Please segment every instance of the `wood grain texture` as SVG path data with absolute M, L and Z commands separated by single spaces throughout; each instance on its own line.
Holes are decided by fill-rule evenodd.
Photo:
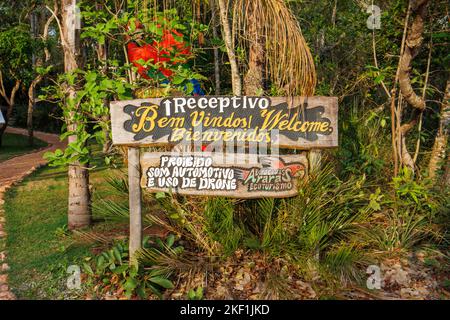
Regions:
M 146 153 L 142 155 L 141 160 L 142 175 L 141 180 L 141 186 L 151 192 L 172 192 L 177 194 L 203 196 L 221 196 L 245 199 L 270 197 L 271 198 L 283 198 L 295 196 L 298 192 L 298 179 L 306 179 L 308 172 L 308 163 L 305 153 L 293 155 L 275 156 L 263 156 L 243 154 L 189 153 L 159 152 L 161 153 Z M 205 159 L 209 158 L 213 161 L 211 166 L 178 166 L 178 170 L 191 167 L 193 172 L 196 168 L 215 169 L 224 172 L 227 168 L 233 172 L 233 179 L 222 179 L 223 184 L 234 180 L 236 186 L 235 190 L 223 188 L 217 189 L 205 188 L 211 176 L 214 180 L 216 176 L 201 172 L 181 175 L 180 172 L 176 172 L 168 159 L 176 160 L 189 158 L 194 159 Z M 156 169 L 167 170 L 165 176 L 173 178 L 178 177 L 190 177 L 185 181 L 187 188 L 182 186 L 183 182 L 179 179 L 176 187 L 164 187 L 156 182 L 158 174 Z M 195 187 L 189 187 L 189 181 L 195 180 Z M 205 189 L 201 188 L 202 182 Z M 164 176 L 163 172 L 158 176 Z M 272 190 L 266 190 L 268 186 Z M 225 173 L 224 176 L 231 177 Z M 155 179 L 150 183 L 151 178 Z
M 291 98 L 279 97 L 270 97 L 271 105 L 267 111 L 271 110 L 276 106 L 283 103 L 287 103 L 288 115 L 295 114 L 298 112 L 303 112 L 323 107 L 323 112 L 318 113 L 320 117 L 330 122 L 329 126 L 332 134 L 318 134 L 318 138 L 314 140 L 308 139 L 296 132 L 288 136 L 281 134 L 279 136 L 279 148 L 284 148 L 304 150 L 328 148 L 338 147 L 338 99 L 334 97 L 295 97 Z M 134 106 L 138 107 L 142 104 L 153 104 L 159 106 L 163 100 L 168 98 L 155 98 L 151 99 L 142 99 L 126 101 L 117 101 L 111 103 L 110 107 L 112 123 L 112 134 L 114 145 L 145 146 L 176 145 L 173 141 L 169 141 L 169 134 L 156 138 L 150 135 L 138 140 L 135 139 L 135 133 L 125 130 L 125 123 L 133 118 L 123 110 L 127 106 Z M 188 123 L 190 117 L 189 113 L 200 109 L 186 109 L 186 114 L 183 116 Z M 246 113 L 249 118 L 256 111 L 245 110 L 238 110 L 241 114 Z M 214 115 L 219 115 L 213 110 L 206 110 Z M 302 107 L 304 103 L 307 103 L 307 108 Z M 204 97 L 209 99 L 218 97 Z M 188 99 L 193 97 L 185 97 Z M 175 115 L 170 116 L 175 118 Z
M 135 253 L 142 247 L 142 206 L 141 204 L 142 200 L 140 184 L 140 179 L 141 175 L 140 168 L 140 148 L 128 148 L 128 163 L 129 193 L 130 227 L 130 239 L 129 244 L 130 260 L 130 264 L 137 264 Z

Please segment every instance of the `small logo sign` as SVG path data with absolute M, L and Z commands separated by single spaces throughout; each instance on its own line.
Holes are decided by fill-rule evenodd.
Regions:
M 381 29 L 381 10 L 379 6 L 375 5 L 369 5 L 367 9 L 367 13 L 372 14 L 368 17 L 367 21 L 367 25 L 368 29 L 373 30 L 377 29 L 377 30 Z
M 371 290 L 375 289 L 380 291 L 381 287 L 381 270 L 379 266 L 373 265 L 369 265 L 366 271 L 366 273 L 370 275 L 369 276 L 366 282 L 367 288 Z
M 70 274 L 68 278 L 66 283 L 69 290 L 77 290 L 81 289 L 81 268 L 77 265 L 72 265 L 67 268 L 67 269 L 66 273 Z

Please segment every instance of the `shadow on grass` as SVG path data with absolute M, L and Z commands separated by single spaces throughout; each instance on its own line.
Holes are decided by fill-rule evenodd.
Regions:
M 97 244 L 80 242 L 75 234 L 67 231 L 67 200 L 68 192 L 67 167 L 54 168 L 46 166 L 37 170 L 5 193 L 6 230 L 8 234 L 6 245 L 9 253 L 8 258 L 11 269 L 9 273 L 10 286 L 19 298 L 34 299 L 54 299 L 67 298 L 67 288 L 63 285 L 67 278 L 67 267 L 72 264 L 81 265 L 85 257 L 92 255 L 92 249 Z M 97 166 L 90 171 L 91 180 L 95 186 L 94 190 L 104 198 L 108 197 L 108 184 L 104 182 L 105 177 L 109 175 L 111 170 L 106 167 L 103 159 L 99 158 L 99 154 L 95 154 L 96 158 L 92 163 Z M 114 230 L 115 226 L 96 217 L 93 225 L 85 231 L 89 232 L 114 236 L 118 234 Z M 95 202 L 98 197 L 92 197 Z
M 8 160 L 15 157 L 36 151 L 36 150 L 47 146 L 49 145 L 45 142 L 34 137 L 34 142 L 33 146 L 29 146 L 28 141 L 28 137 L 19 134 L 5 133 L 3 136 L 3 143 L 1 148 L 0 146 L 0 162 Z

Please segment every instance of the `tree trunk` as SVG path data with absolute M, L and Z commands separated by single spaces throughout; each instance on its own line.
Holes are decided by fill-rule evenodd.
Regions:
M 31 84 L 28 91 L 28 98 L 29 96 L 27 115 L 28 142 L 29 146 L 33 146 L 34 142 L 33 133 L 33 110 L 35 109 L 36 101 L 36 89 L 35 91 L 36 83 L 36 78 Z M 31 35 L 33 39 L 37 38 L 38 34 L 38 30 L 37 15 L 36 11 L 33 11 L 30 15 Z M 33 49 L 32 60 L 33 68 L 37 68 L 37 58 L 36 53 Z
M 225 3 L 225 0 L 217 0 L 219 5 L 219 12 L 223 29 L 223 36 L 227 51 L 231 67 L 232 79 L 233 94 L 237 96 L 242 96 L 242 87 L 238 65 L 236 56 L 235 51 L 232 44 L 233 43 L 232 38 L 230 26 L 228 19 L 228 9 Z
M 334 3 L 334 4 L 332 12 L 332 17 L 331 19 L 333 27 L 337 26 L 336 25 L 337 8 L 337 0 L 335 0 Z
M 426 105 L 424 98 L 416 94 L 412 86 L 410 75 L 412 67 L 412 61 L 417 55 L 421 47 L 423 41 L 424 23 L 427 12 L 427 7 L 429 0 L 420 0 L 416 1 L 413 1 L 411 6 L 412 12 L 415 16 L 407 36 L 404 51 L 400 59 L 399 66 L 399 84 L 401 93 L 404 98 L 416 111 L 414 120 L 409 123 L 401 127 L 400 134 L 397 138 L 397 143 L 399 143 L 401 152 L 400 159 L 402 164 L 414 171 L 415 167 L 413 159 L 407 149 L 406 138 L 407 134 L 417 122 L 417 120 L 425 109 Z
M 214 54 L 214 67 L 215 89 L 215 93 L 216 95 L 220 95 L 221 89 L 220 66 L 220 61 L 219 48 L 215 45 L 213 50 Z M 213 0 L 210 3 L 212 11 L 212 28 L 214 40 L 218 38 L 218 32 L 217 27 L 219 23 L 218 22 L 216 2 Z
M 449 157 L 446 158 L 446 152 L 448 143 L 448 139 L 450 131 L 450 80 L 448 80 L 443 101 L 441 105 L 439 127 L 437 135 L 435 139 L 434 146 L 432 151 L 430 160 L 429 165 L 429 177 L 434 180 L 437 178 L 439 170 L 444 166 L 444 183 L 448 186 L 450 185 L 448 179 L 449 162 L 448 164 Z M 447 163 L 444 163 L 446 159 L 447 160 Z
M 28 107 L 27 114 L 27 122 L 28 138 L 28 142 L 29 146 L 33 146 L 34 144 L 34 140 L 33 119 L 33 110 L 35 109 L 36 101 L 35 95 L 36 95 L 35 85 L 31 84 L 33 85 L 29 87 L 28 95 L 29 95 Z
M 263 89 L 263 76 L 264 54 L 264 48 L 262 39 L 258 32 L 258 17 L 256 11 L 256 6 L 259 5 L 256 1 L 252 1 L 251 5 L 249 8 L 248 16 L 249 32 L 248 36 L 250 40 L 249 54 L 248 59 L 248 70 L 244 80 L 245 94 L 251 96 L 256 96 L 261 89 Z
M 28 102 L 27 121 L 27 125 L 29 140 L 29 145 L 32 146 L 34 141 L 33 136 L 33 112 L 36 106 L 36 88 L 39 83 L 44 79 L 44 75 L 38 74 L 34 79 L 30 85 L 28 89 Z M 41 56 L 37 56 L 34 51 L 32 59 L 34 67 L 42 67 L 45 61 L 46 65 L 50 61 L 51 57 L 50 52 L 46 46 L 44 49 L 44 58 Z M 36 18 L 36 14 L 34 12 L 31 16 L 31 30 L 33 38 L 37 38 L 39 34 L 40 23 L 36 22 L 43 19 L 45 15 L 41 15 L 39 20 Z M 54 15 L 50 15 L 44 26 L 42 35 L 42 39 L 45 43 L 48 38 L 49 29 L 51 24 L 54 19 Z M 57 11 L 57 8 L 54 9 Z
M 419 51 L 423 41 L 424 22 L 427 12 L 427 7 L 429 0 L 418 1 L 412 9 L 416 14 L 408 34 L 405 49 L 401 58 L 400 62 L 399 83 L 402 94 L 408 103 L 415 108 L 423 111 L 426 107 L 424 99 L 415 93 L 411 83 L 410 74 L 412 66 L 411 65 L 413 60 Z
M 89 173 L 88 169 L 83 167 L 77 160 L 69 164 L 68 172 L 69 186 L 68 209 L 68 226 L 71 230 L 88 226 L 91 224 L 91 212 L 89 182 Z M 76 15 L 75 8 L 77 0 L 61 0 L 62 27 L 63 27 L 61 37 L 64 53 L 65 72 L 71 72 L 79 67 L 80 48 L 79 37 L 79 30 L 76 30 L 75 15 Z M 76 131 L 77 127 L 77 123 L 73 121 L 74 115 L 72 111 L 66 121 L 69 131 Z M 76 95 L 76 89 L 70 86 L 67 91 L 68 93 L 67 98 L 70 99 Z M 68 137 L 68 144 L 75 142 L 77 139 L 77 135 L 72 135 Z
M 38 85 L 44 79 L 44 75 L 38 74 L 33 80 L 28 88 L 28 104 L 27 119 L 28 139 L 28 143 L 31 147 L 34 141 L 33 136 L 33 112 L 36 107 L 36 88 Z M 44 17 L 44 13 L 38 16 L 35 11 L 30 15 L 31 33 L 32 36 L 35 40 L 39 35 L 39 28 Z M 46 63 L 50 61 L 51 56 L 50 51 L 46 46 L 44 49 L 44 57 L 36 55 L 33 51 L 32 61 L 34 68 L 41 67 Z M 48 34 L 52 21 L 56 18 L 52 15 L 50 15 L 45 23 L 42 35 L 42 39 L 45 43 L 48 38 Z M 56 13 L 58 8 L 55 8 Z

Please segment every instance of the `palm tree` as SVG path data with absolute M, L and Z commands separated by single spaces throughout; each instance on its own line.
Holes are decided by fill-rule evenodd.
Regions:
M 76 160 L 69 164 L 68 173 L 69 184 L 68 209 L 68 225 L 69 229 L 83 228 L 91 224 L 91 211 L 89 181 L 89 173 L 88 169 L 84 167 Z M 77 35 L 76 24 L 74 23 L 76 0 L 61 0 L 60 5 L 60 10 L 62 17 L 62 28 L 61 37 L 64 55 L 65 72 L 71 72 L 79 67 L 80 45 Z M 70 132 L 75 132 L 78 124 L 74 119 L 73 110 L 66 119 L 66 123 Z M 68 86 L 67 91 L 67 100 L 73 98 L 76 94 L 76 89 L 72 86 Z M 68 136 L 68 144 L 76 141 L 77 135 Z
M 233 7 L 233 29 L 241 48 L 246 48 L 248 52 L 248 66 L 244 81 L 246 95 L 254 95 L 262 90 L 265 70 L 272 85 L 285 94 L 309 96 L 314 94 L 316 83 L 316 74 L 313 57 L 302 34 L 300 26 L 297 20 L 286 4 L 284 0 L 263 0 L 257 1 L 235 0 Z

